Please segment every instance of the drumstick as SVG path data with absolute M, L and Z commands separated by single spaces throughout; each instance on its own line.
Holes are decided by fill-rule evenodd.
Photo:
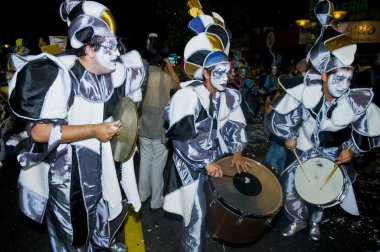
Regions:
M 245 182 L 243 183 L 247 183 L 249 182 L 249 178 L 245 177 L 236 177 L 231 175 L 223 174 L 223 178 L 224 177 L 240 180 Z
M 307 175 L 306 176 L 306 172 L 305 169 L 304 169 L 301 161 L 298 155 L 299 154 L 297 154 L 295 149 L 292 149 L 292 150 L 296 157 L 303 172 L 303 173 L 308 181 L 309 183 L 310 181 Z
M 322 186 L 321 185 L 320 190 L 322 190 L 322 189 L 327 183 L 331 178 L 332 176 L 335 172 L 339 166 L 338 164 L 334 164 L 334 166 L 332 170 L 330 172 Z M 343 155 L 347 154 L 350 149 L 351 149 L 352 145 L 351 143 L 345 151 L 344 151 Z

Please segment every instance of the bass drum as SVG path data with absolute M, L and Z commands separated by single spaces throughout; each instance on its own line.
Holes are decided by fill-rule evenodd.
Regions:
M 257 161 L 247 158 L 245 158 L 251 165 L 249 172 L 236 173 L 236 167 L 232 167 L 232 157 L 226 157 L 215 162 L 221 166 L 224 176 L 221 178 L 210 178 L 206 184 L 205 189 L 207 207 L 206 222 L 208 232 L 215 238 L 223 240 L 232 243 L 248 243 L 253 241 L 259 237 L 278 212 L 283 202 L 283 193 L 281 185 L 279 181 L 272 171 Z

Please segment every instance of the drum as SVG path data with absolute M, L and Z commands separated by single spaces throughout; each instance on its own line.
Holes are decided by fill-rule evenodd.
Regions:
M 334 167 L 334 162 L 329 159 L 321 157 L 314 157 L 302 163 L 306 176 L 300 166 L 297 167 L 294 180 L 296 190 L 299 196 L 307 202 L 324 208 L 333 206 L 341 202 L 344 198 L 347 184 L 342 172 L 338 167 L 334 173 L 326 184 L 323 185 Z
M 206 223 L 208 231 L 214 238 L 220 239 L 232 243 L 246 243 L 251 242 L 258 238 L 276 215 L 283 203 L 283 193 L 281 185 L 277 178 L 272 171 L 257 161 L 248 158 L 244 158 L 251 164 L 251 168 L 248 173 L 237 173 L 235 167 L 232 167 L 232 157 L 226 157 L 215 162 L 221 166 L 224 176 L 221 178 L 210 178 L 206 184 L 205 191 L 207 206 Z

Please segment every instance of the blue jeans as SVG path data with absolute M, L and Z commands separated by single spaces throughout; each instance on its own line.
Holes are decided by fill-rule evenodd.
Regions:
M 280 174 L 283 172 L 284 168 L 286 153 L 286 151 L 285 146 L 279 145 L 273 142 L 272 142 L 268 150 L 265 161 L 270 165 L 270 168 Z

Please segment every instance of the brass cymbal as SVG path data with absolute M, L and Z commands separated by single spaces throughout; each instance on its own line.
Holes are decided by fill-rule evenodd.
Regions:
M 111 144 L 113 155 L 114 160 L 118 162 L 125 162 L 131 157 L 134 152 L 136 144 L 138 131 L 138 116 L 137 109 L 132 99 L 128 97 L 123 97 L 119 102 L 114 111 L 113 116 L 114 120 L 121 120 L 121 127 L 118 135 L 114 135 L 111 140 Z

